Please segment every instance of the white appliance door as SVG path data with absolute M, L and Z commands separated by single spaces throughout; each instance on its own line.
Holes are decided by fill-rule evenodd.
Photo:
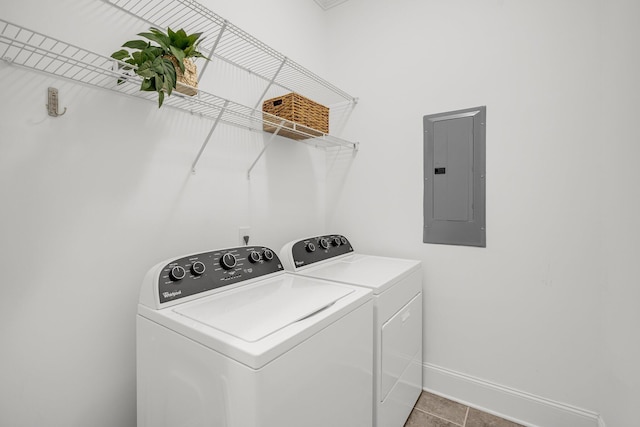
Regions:
M 413 363 L 421 364 L 422 332 L 422 322 L 421 309 L 422 299 L 419 294 L 403 307 L 382 326 L 381 337 L 381 361 L 380 365 L 381 387 L 379 398 L 380 402 L 384 401 L 396 384 L 402 377 L 409 365 Z

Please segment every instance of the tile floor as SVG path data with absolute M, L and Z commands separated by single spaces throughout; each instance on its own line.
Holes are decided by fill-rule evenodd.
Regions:
M 522 427 L 521 425 L 478 410 L 427 392 L 422 392 L 404 427 Z

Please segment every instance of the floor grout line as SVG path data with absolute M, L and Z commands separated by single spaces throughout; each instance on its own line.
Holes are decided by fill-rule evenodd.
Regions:
M 467 406 L 467 408 L 464 420 L 463 425 L 462 427 L 466 427 L 466 424 L 468 417 L 470 409 L 471 408 Z

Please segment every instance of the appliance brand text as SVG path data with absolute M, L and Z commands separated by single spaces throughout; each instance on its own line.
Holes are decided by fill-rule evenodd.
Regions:
M 172 298 L 178 296 L 182 294 L 182 291 L 180 290 L 176 291 L 170 292 L 163 292 L 163 296 L 165 299 L 170 298 Z

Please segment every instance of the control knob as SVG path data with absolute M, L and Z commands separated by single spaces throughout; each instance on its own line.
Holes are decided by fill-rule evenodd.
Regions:
M 251 263 L 255 263 L 259 261 L 260 259 L 261 258 L 259 253 L 258 252 L 254 250 L 255 251 L 251 251 L 249 255 L 249 260 Z
M 264 259 L 267 261 L 271 261 L 274 257 L 274 253 L 269 249 L 264 249 L 263 253 L 262 254 L 263 259 Z
M 331 239 L 333 245 L 336 246 L 336 247 L 341 245 L 341 241 L 339 237 L 335 237 Z
M 306 251 L 312 253 L 310 252 L 314 252 L 316 249 L 315 245 L 311 242 L 307 242 L 305 246 Z
M 340 239 L 342 245 L 343 243 L 343 245 L 347 244 L 347 239 L 345 237 L 341 236 Z
M 186 276 L 186 272 L 184 268 L 181 266 L 177 265 L 172 267 L 169 276 L 172 281 L 178 281 L 182 279 Z
M 206 268 L 204 263 L 200 261 L 195 261 L 191 266 L 191 273 L 197 276 L 202 275 L 205 271 Z
M 320 246 L 324 249 L 328 249 L 329 245 L 329 241 L 325 238 L 324 237 L 319 240 L 319 242 Z
M 229 270 L 233 268 L 237 265 L 237 259 L 235 255 L 231 253 L 227 252 L 220 258 L 220 264 L 225 270 Z

